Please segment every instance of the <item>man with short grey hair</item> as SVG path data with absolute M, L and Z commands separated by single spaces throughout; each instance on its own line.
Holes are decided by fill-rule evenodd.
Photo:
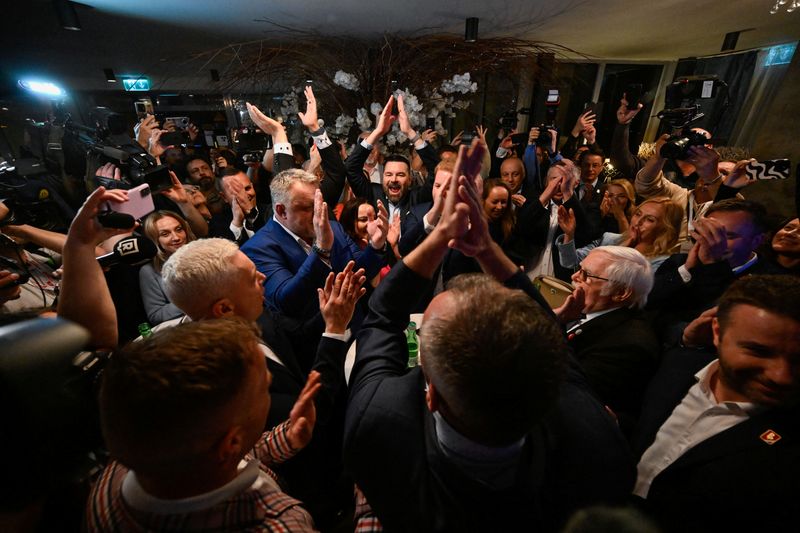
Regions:
M 372 279 L 386 262 L 384 257 L 387 231 L 386 210 L 380 207 L 377 219 L 367 225 L 369 244 L 363 251 L 349 238 L 337 221 L 329 221 L 327 203 L 323 201 L 317 177 L 298 168 L 279 172 L 270 185 L 274 209 L 274 217 L 242 247 L 242 251 L 254 262 L 258 270 L 266 276 L 264 293 L 268 307 L 296 319 L 305 320 L 317 313 L 316 290 L 323 287 L 329 273 L 342 271 L 349 261 L 354 260 L 357 268 L 364 268 L 368 279 Z M 357 309 L 353 325 L 359 324 L 362 316 Z
M 641 312 L 653 283 L 652 269 L 647 259 L 636 249 L 616 246 L 604 246 L 593 249 L 580 264 L 580 269 L 571 277 L 575 290 L 570 302 L 586 316 L 568 325 L 568 341 L 585 372 L 590 383 L 603 401 L 618 415 L 623 430 L 627 430 L 638 415 L 640 403 L 647 383 L 656 370 L 659 356 L 659 343 L 652 328 Z M 562 317 L 570 315 L 562 313 Z

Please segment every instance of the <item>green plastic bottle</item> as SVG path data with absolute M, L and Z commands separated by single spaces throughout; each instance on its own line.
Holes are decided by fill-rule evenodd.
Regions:
M 408 350 L 408 367 L 411 368 L 416 367 L 418 364 L 419 347 L 416 329 L 417 329 L 416 323 L 412 321 L 409 324 L 406 331 Z

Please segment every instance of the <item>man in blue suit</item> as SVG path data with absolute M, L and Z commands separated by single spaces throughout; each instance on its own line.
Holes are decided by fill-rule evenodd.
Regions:
M 314 175 L 299 169 L 289 169 L 278 174 L 270 184 L 275 216 L 240 248 L 255 264 L 258 270 L 266 276 L 264 291 L 267 305 L 270 309 L 299 320 L 311 319 L 318 311 L 317 289 L 322 288 L 329 273 L 342 271 L 350 260 L 354 260 L 357 268 L 364 268 L 368 279 L 374 277 L 385 263 L 387 220 L 385 207 L 379 203 L 379 216 L 367 226 L 370 243 L 363 251 L 348 237 L 338 222 L 329 220 L 327 203 L 323 201 L 318 180 Z M 352 323 L 360 323 L 359 312 Z

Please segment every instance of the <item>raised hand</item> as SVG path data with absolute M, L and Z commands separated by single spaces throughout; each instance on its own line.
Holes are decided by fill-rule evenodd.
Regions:
M 585 306 L 585 293 L 583 287 L 578 287 L 573 290 L 573 292 L 565 301 L 561 306 L 554 309 L 553 310 L 560 323 L 565 325 L 576 320 L 580 319 L 582 313 Z
M 462 235 L 451 240 L 448 244 L 451 248 L 455 248 L 470 257 L 476 257 L 487 251 L 493 243 L 488 227 L 488 223 L 482 201 L 483 179 L 479 176 L 473 180 L 461 175 L 458 181 L 458 196 L 461 201 L 468 209 L 468 215 L 469 223 L 467 229 Z
M 302 123 L 310 132 L 317 131 L 319 128 L 317 108 L 317 103 L 311 86 L 306 86 L 304 92 L 307 103 L 305 113 L 299 111 L 298 115 Z
M 137 143 L 143 147 L 147 147 L 153 130 L 159 129 L 159 124 L 153 114 L 148 114 L 140 120 L 137 138 Z
M 747 160 L 742 160 L 737 162 L 732 172 L 723 178 L 723 184 L 727 186 L 739 189 L 743 188 L 757 181 L 756 179 L 751 179 L 746 170 L 749 163 L 757 161 L 754 159 Z
M 462 141 L 463 134 L 463 130 L 457 133 L 453 138 L 450 143 L 452 146 L 457 147 L 461 145 Z
M 288 139 L 285 130 L 281 124 L 275 120 L 267 116 L 256 107 L 248 102 L 246 106 L 250 117 L 257 126 L 263 131 L 273 137 L 274 144 L 288 142 Z
M 595 144 L 596 138 L 596 130 L 594 126 L 590 126 L 582 131 L 582 135 L 588 144 Z
M 287 431 L 287 439 L 291 447 L 296 450 L 304 448 L 311 440 L 313 433 L 313 429 L 316 422 L 316 409 L 313 399 L 322 387 L 320 372 L 312 371 L 309 375 L 308 379 L 303 389 L 300 393 L 289 415 L 289 427 Z
M 376 129 L 380 134 L 381 137 L 386 134 L 390 130 L 393 123 L 397 118 L 392 113 L 392 109 L 394 102 L 394 96 L 391 95 L 378 118 Z
M 169 171 L 172 183 L 172 188 L 162 191 L 161 194 L 178 204 L 184 204 L 191 203 L 191 197 L 173 171 Z
M 630 123 L 633 119 L 643 107 L 643 106 L 640 102 L 635 109 L 630 109 L 628 106 L 628 101 L 623 97 L 620 101 L 621 104 L 616 113 L 616 116 L 619 124 L 625 125 Z
M 65 249 L 69 243 L 94 247 L 99 243 L 113 236 L 130 232 L 133 227 L 126 229 L 104 228 L 97 219 L 98 215 L 105 210 L 104 206 L 107 201 L 122 202 L 128 201 L 128 194 L 127 190 L 115 189 L 107 190 L 103 187 L 98 187 L 86 200 L 69 227 Z
M 195 142 L 197 138 L 199 135 L 199 131 L 198 127 L 194 124 L 190 123 L 187 128 L 187 132 L 192 142 Z
M 486 128 L 481 125 L 477 125 L 475 130 L 477 134 L 478 138 L 485 149 L 488 150 L 488 145 L 486 139 L 487 128 Z
M 691 146 L 688 150 L 688 161 L 694 165 L 697 173 L 701 179 L 707 183 L 711 182 L 719 176 L 718 169 L 719 155 L 714 149 L 703 146 Z
M 405 134 L 410 138 L 416 137 L 416 132 L 411 124 L 408 116 L 405 110 L 403 94 L 402 93 L 397 96 L 398 112 L 398 116 L 397 118 L 401 131 Z
M 167 148 L 171 148 L 173 146 L 163 146 L 160 140 L 162 135 L 169 132 L 166 130 L 154 129 L 151 133 L 150 137 L 148 140 L 148 153 L 152 156 L 157 158 L 161 157 Z
M 364 268 L 354 272 L 355 262 L 350 260 L 344 270 L 336 275 L 332 272 L 328 275 L 324 288 L 318 289 L 319 305 L 321 313 L 326 325 L 325 333 L 341 334 L 345 333 L 347 326 L 352 318 L 356 302 L 367 291 L 363 286 L 366 280 Z
M 530 145 L 534 145 L 539 137 L 540 136 L 540 132 L 538 127 L 533 127 L 529 130 L 529 134 L 528 143 Z
M 718 308 L 716 306 L 703 312 L 695 319 L 687 325 L 683 332 L 681 342 L 685 347 L 713 346 L 713 335 L 712 326 L 713 320 L 717 315 Z
M 558 216 L 558 224 L 564 234 L 564 243 L 569 243 L 574 237 L 576 226 L 576 218 L 573 209 L 568 210 L 562 205 L 560 205 L 557 212 Z
M 327 250 L 332 249 L 334 242 L 334 234 L 328 218 L 328 208 L 327 204 L 323 199 L 321 191 L 316 189 L 314 197 L 314 206 L 313 223 L 315 235 L 315 241 L 318 247 Z
M 540 194 L 539 200 L 542 206 L 546 208 L 555 194 L 561 186 L 565 178 L 562 175 L 549 181 L 543 192 Z
M 390 224 L 388 230 L 387 237 L 387 241 L 392 248 L 398 243 L 400 236 L 400 217 L 396 216 Z
M 698 260 L 704 264 L 709 264 L 727 260 L 729 253 L 727 243 L 727 233 L 725 227 L 718 221 L 712 218 L 705 217 L 694 221 L 694 229 L 690 232 L 695 241 L 695 245 L 690 251 L 685 264 L 687 269 L 693 268 Z
M 573 137 L 577 137 L 582 132 L 591 126 L 593 126 L 596 120 L 595 112 L 591 109 L 590 109 L 583 112 L 578 118 L 572 130 Z
M 446 197 L 452 178 L 452 174 L 445 179 L 445 181 L 438 188 L 435 183 L 432 192 L 432 206 L 426 215 L 429 224 L 435 226 L 438 222 L 443 210 L 444 204 L 444 200 Z
M 422 140 L 428 143 L 430 143 L 436 139 L 438 135 L 434 130 L 430 129 L 426 129 L 422 134 L 421 136 Z
M 388 218 L 388 212 L 380 199 L 377 203 L 378 210 L 375 219 L 367 223 L 367 232 L 370 244 L 375 250 L 381 250 L 384 248 L 388 235 L 388 229 L 389 225 Z

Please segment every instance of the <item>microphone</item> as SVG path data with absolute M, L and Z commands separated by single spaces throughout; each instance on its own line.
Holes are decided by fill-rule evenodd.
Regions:
M 120 264 L 126 264 L 132 266 L 141 265 L 154 258 L 157 252 L 156 246 L 148 239 L 144 237 L 134 235 L 120 240 L 115 244 L 113 252 L 97 257 L 97 260 L 103 268 L 110 267 Z

